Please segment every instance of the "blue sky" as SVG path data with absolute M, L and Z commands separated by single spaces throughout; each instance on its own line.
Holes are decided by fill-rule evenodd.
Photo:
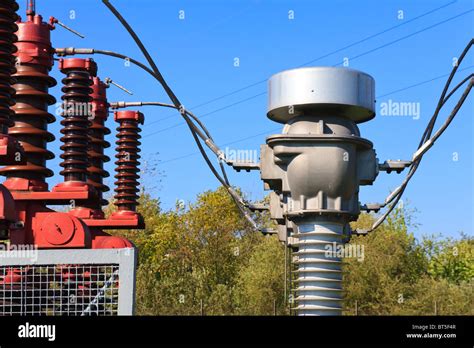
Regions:
M 236 150 L 257 150 L 268 135 L 280 132 L 281 126 L 266 118 L 266 80 L 274 73 L 308 63 L 314 66 L 342 64 L 344 58 L 349 58 L 349 67 L 369 73 L 376 79 L 377 105 L 387 101 L 420 103 L 420 118 L 380 116 L 359 126 L 363 136 L 374 142 L 379 159 L 410 159 L 433 111 L 446 78 L 452 67 L 453 60 L 474 35 L 473 1 L 432 0 L 362 1 L 295 1 L 279 0 L 201 1 L 114 0 L 113 3 L 133 26 L 149 49 L 166 79 L 185 106 L 202 118 L 218 144 Z M 405 199 L 417 210 L 418 234 L 440 233 L 446 236 L 458 236 L 460 231 L 472 235 L 474 223 L 473 148 L 473 100 L 472 95 L 448 130 L 424 158 L 420 167 L 405 193 Z M 143 130 L 143 153 L 149 168 L 156 167 L 156 171 L 149 171 L 144 180 L 154 195 L 159 196 L 165 209 L 171 209 L 177 200 L 193 201 L 197 193 L 218 187 L 218 183 L 196 151 L 193 140 L 178 114 L 166 109 L 143 108 L 147 120 Z M 52 33 L 55 47 L 91 47 L 117 51 L 144 60 L 132 40 L 99 0 L 37 0 L 37 11 L 46 18 L 54 16 L 87 36 L 83 41 L 60 27 Z M 96 55 L 100 77 L 110 77 L 134 92 L 132 97 L 115 88 L 109 89 L 110 101 L 168 101 L 164 92 L 154 81 L 138 68 L 125 66 L 123 61 Z M 372 187 L 361 187 L 360 202 L 379 202 L 403 180 L 403 175 L 381 173 Z M 234 173 L 229 169 L 230 181 L 244 190 L 249 199 L 261 199 L 264 193 L 258 173 Z M 463 63 L 454 83 L 473 71 L 474 58 L 472 52 Z M 454 105 L 450 102 L 439 117 L 442 121 Z M 59 157 L 48 163 L 58 173 Z M 57 140 L 49 146 L 58 155 L 60 144 Z M 59 134 L 59 123 L 51 126 L 52 133 Z M 57 175 L 49 181 L 51 186 L 62 179 Z M 60 85 L 52 90 L 56 97 L 60 97 Z M 62 75 L 55 70 L 53 74 L 59 81 Z M 240 66 L 234 67 L 234 58 L 239 58 Z M 108 127 L 115 128 L 113 121 L 109 120 Z M 289 11 L 293 11 L 294 19 L 289 19 Z

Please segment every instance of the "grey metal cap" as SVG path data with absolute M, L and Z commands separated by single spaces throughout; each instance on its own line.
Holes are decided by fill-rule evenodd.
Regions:
M 272 76 L 269 81 L 268 117 L 277 122 L 286 123 L 291 119 L 304 113 L 311 115 L 341 115 L 349 118 L 358 123 L 367 121 L 375 117 L 375 81 L 370 75 L 353 69 L 330 67 L 310 67 L 283 71 Z

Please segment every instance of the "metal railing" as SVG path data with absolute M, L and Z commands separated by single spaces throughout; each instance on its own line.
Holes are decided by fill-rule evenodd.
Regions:
M 69 315 L 73 316 L 98 315 L 132 315 L 134 311 L 136 254 L 133 248 L 125 249 L 90 249 L 31 250 L 20 253 L 16 251 L 6 251 L 0 252 L 0 315 Z

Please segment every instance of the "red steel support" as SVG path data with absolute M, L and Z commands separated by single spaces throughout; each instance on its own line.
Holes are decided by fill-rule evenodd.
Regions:
M 55 117 L 47 111 L 49 106 L 55 103 L 55 99 L 47 91 L 57 83 L 49 74 L 54 64 L 50 33 L 54 26 L 43 21 L 41 16 L 35 14 L 34 6 L 28 9 L 26 21 L 15 24 L 17 5 L 14 0 L 1 0 L 0 9 L 0 164 L 7 164 L 0 172 L 8 178 L 0 188 L 0 239 L 9 239 L 11 245 L 35 245 L 39 248 L 120 248 L 133 246 L 128 240 L 106 234 L 102 229 L 143 228 L 143 219 L 135 210 L 137 203 L 139 135 L 138 123 L 143 123 L 143 115 L 139 113 L 125 113 L 115 116 L 119 124 L 116 185 L 118 211 L 106 220 L 101 207 L 107 203 L 102 196 L 109 189 L 102 181 L 108 174 L 103 165 L 109 160 L 103 150 L 111 145 L 104 138 L 111 131 L 104 125 L 108 115 L 108 105 L 106 97 L 106 85 L 97 76 L 97 65 L 92 59 L 66 59 L 60 61 L 60 70 L 65 73 L 63 95 L 62 163 L 64 182 L 56 185 L 50 193 L 45 179 L 54 174 L 46 165 L 47 160 L 54 158 L 54 154 L 47 150 L 47 143 L 53 141 L 54 137 L 48 130 L 48 124 L 55 121 Z M 75 208 L 68 212 L 57 212 L 47 207 L 49 205 L 66 204 L 75 203 Z M 14 55 L 17 61 L 17 69 L 14 68 Z M 12 73 L 16 81 L 12 88 Z
M 48 130 L 48 125 L 57 119 L 47 111 L 49 106 L 55 104 L 56 99 L 47 92 L 57 83 L 49 74 L 54 64 L 50 33 L 54 28 L 54 18 L 47 24 L 35 12 L 34 0 L 28 2 L 26 22 L 16 22 L 18 6 L 15 0 L 0 0 L 0 165 L 8 165 L 0 170 L 0 174 L 8 178 L 0 188 L 0 240 L 9 240 L 11 245 L 33 245 L 40 249 L 69 248 L 122 248 L 133 247 L 132 243 L 124 238 L 107 234 L 102 229 L 143 228 L 143 219 L 136 212 L 127 177 L 133 181 L 131 173 L 139 170 L 125 169 L 125 163 L 120 158 L 118 189 L 125 196 L 120 200 L 119 212 L 106 220 L 101 206 L 108 204 L 102 194 L 110 189 L 102 182 L 109 174 L 104 168 L 104 163 L 110 160 L 103 150 L 111 145 L 104 138 L 110 131 L 105 125 L 108 115 L 106 92 L 107 85 L 97 77 L 97 64 L 91 59 L 74 59 L 60 60 L 60 70 L 67 75 L 63 80 L 62 147 L 62 162 L 64 181 L 49 191 L 46 178 L 53 176 L 53 171 L 47 167 L 46 161 L 55 157 L 48 149 L 46 144 L 56 139 Z M 0 280 L 0 284 L 12 284 L 19 283 L 29 276 L 28 272 L 12 267 L 8 274 Z M 138 151 L 138 126 L 128 142 L 118 146 L 122 148 L 127 144 L 135 144 L 136 148 L 130 151 L 137 167 Z M 56 212 L 47 205 L 67 204 L 73 202 L 76 206 L 68 212 Z M 127 139 L 123 124 L 130 122 L 137 125 L 137 121 L 120 120 L 121 126 L 119 141 Z M 76 279 L 78 275 L 59 271 L 61 277 Z M 89 291 L 85 285 L 80 291 Z M 83 278 L 91 276 L 82 273 Z
M 50 32 L 54 27 L 43 21 L 41 16 L 29 11 L 25 22 L 18 22 L 17 40 L 16 44 L 17 50 L 15 54 L 17 61 L 15 79 L 14 113 L 11 117 L 13 122 L 8 131 L 10 135 L 18 140 L 25 150 L 26 164 L 11 165 L 2 169 L 0 173 L 7 176 L 5 187 L 9 189 L 15 201 L 13 205 L 15 209 L 16 224 L 9 225 L 10 241 L 11 245 L 35 245 L 40 248 L 85 247 L 91 247 L 91 239 L 88 227 L 75 217 L 65 213 L 59 213 L 46 207 L 46 203 L 61 202 L 69 203 L 70 197 L 61 196 L 47 191 L 47 184 L 45 179 L 53 175 L 52 171 L 46 167 L 46 160 L 51 159 L 55 156 L 47 149 L 47 143 L 54 140 L 54 136 L 47 131 L 47 125 L 55 121 L 55 117 L 48 112 L 48 106 L 55 103 L 55 98 L 48 93 L 48 89 L 56 84 L 55 80 L 48 75 L 54 63 L 52 47 L 50 37 Z

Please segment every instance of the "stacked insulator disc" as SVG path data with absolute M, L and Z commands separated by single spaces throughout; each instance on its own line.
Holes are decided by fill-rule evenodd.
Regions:
M 138 204 L 139 169 L 140 149 L 141 144 L 139 140 L 141 138 L 139 124 L 143 124 L 144 118 L 142 113 L 135 111 L 122 111 L 115 113 L 115 120 L 120 124 L 117 129 L 116 154 L 117 161 L 114 163 L 117 165 L 115 178 L 118 180 L 115 183 L 115 204 L 119 211 L 135 211 Z
M 48 89 L 56 84 L 55 80 L 49 76 L 47 72 L 41 66 L 25 65 L 19 65 L 14 76 L 18 81 L 14 86 L 16 93 L 15 99 L 16 103 L 13 109 L 16 113 L 12 118 L 15 124 L 9 129 L 9 134 L 17 138 L 24 149 L 27 156 L 28 163 L 26 165 L 12 166 L 5 168 L 10 171 L 8 176 L 10 176 L 44 180 L 45 177 L 51 177 L 54 173 L 46 167 L 46 160 L 54 158 L 54 154 L 46 149 L 47 143 L 52 141 L 56 138 L 47 129 L 47 125 L 55 121 L 55 117 L 51 114 L 47 112 L 48 106 L 56 102 L 55 98 L 48 93 Z M 15 169 L 13 172 L 8 169 Z
M 104 149 L 110 147 L 110 143 L 104 140 L 105 136 L 106 135 L 110 134 L 110 129 L 105 126 L 105 122 L 108 116 L 108 105 L 106 97 L 106 91 L 107 85 L 101 81 L 98 77 L 93 77 L 93 83 L 92 87 L 93 93 L 91 94 L 92 100 L 94 118 L 93 116 L 92 124 L 89 128 L 89 149 L 88 153 L 90 166 L 88 168 L 88 183 L 94 187 L 102 197 L 102 193 L 109 191 L 109 187 L 103 183 L 103 179 L 109 176 L 109 174 L 104 168 L 104 163 L 110 161 L 110 158 L 104 154 Z M 109 203 L 101 198 L 100 205 L 105 205 Z
M 23 178 L 33 180 L 43 184 L 41 189 L 46 189 L 45 178 L 52 176 L 53 172 L 46 167 L 46 160 L 54 158 L 54 154 L 47 150 L 47 143 L 53 141 L 54 137 L 47 129 L 47 125 L 55 121 L 55 117 L 47 111 L 49 106 L 56 102 L 55 98 L 48 93 L 48 89 L 56 85 L 56 81 L 48 75 L 53 65 L 53 51 L 50 40 L 50 32 L 52 27 L 42 21 L 42 17 L 30 15 L 26 22 L 18 22 L 18 41 L 16 45 L 18 49 L 16 54 L 17 59 L 16 72 L 13 76 L 17 82 L 13 86 L 16 91 L 14 98 L 16 104 L 11 108 L 15 111 L 11 118 L 13 122 L 8 133 L 19 141 L 25 152 L 27 159 L 26 165 L 14 165 L 3 168 L 0 172 L 10 178 Z M 1 7 L 12 1 L 2 1 Z
M 63 120 L 61 121 L 63 137 L 60 138 L 63 143 L 61 149 L 63 152 L 60 157 L 64 160 L 60 165 L 64 168 L 60 173 L 64 178 L 64 182 L 75 181 L 87 182 L 87 178 L 88 158 L 87 154 L 88 148 L 88 128 L 91 122 L 92 115 L 90 94 L 92 93 L 91 85 L 92 81 L 89 73 L 85 70 L 76 70 L 72 67 L 68 69 L 61 69 L 67 75 L 62 81 L 64 85 L 62 89 L 64 93 L 62 97 L 63 103 Z
M 0 3 L 0 130 L 2 134 L 7 134 L 8 128 L 10 124 L 10 118 L 12 114 L 10 107 L 12 104 L 12 98 L 14 91 L 11 86 L 12 82 L 11 76 L 15 71 L 15 61 L 13 54 L 16 50 L 14 43 L 17 38 L 14 33 L 17 31 L 17 27 L 15 23 L 17 19 L 16 11 L 19 9 L 16 1 L 9 0 L 5 0 Z

